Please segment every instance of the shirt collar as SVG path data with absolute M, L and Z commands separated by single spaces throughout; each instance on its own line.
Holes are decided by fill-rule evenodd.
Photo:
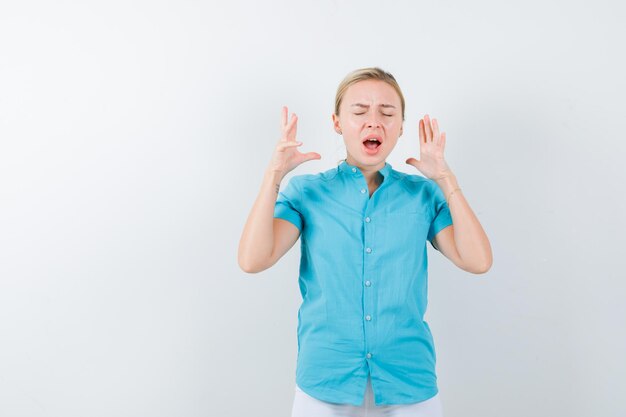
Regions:
M 362 176 L 360 168 L 356 166 L 349 164 L 345 159 L 341 161 L 338 167 L 339 170 L 344 173 L 349 174 L 353 176 Z M 388 179 L 390 172 L 391 174 L 392 166 L 386 161 L 384 167 L 378 171 L 383 175 L 384 179 Z

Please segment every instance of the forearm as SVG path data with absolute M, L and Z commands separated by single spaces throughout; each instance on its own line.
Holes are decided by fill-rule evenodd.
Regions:
M 454 240 L 457 252 L 467 270 L 476 271 L 485 271 L 489 269 L 492 263 L 492 252 L 488 238 L 481 225 L 471 208 L 460 188 L 455 175 L 451 172 L 450 175 L 436 181 L 447 199 L 453 222 L 454 228 Z
M 244 271 L 251 272 L 270 258 L 273 250 L 274 240 L 273 229 L 274 209 L 280 186 L 283 177 L 282 173 L 268 169 L 265 172 L 261 187 L 244 227 L 239 245 L 238 256 L 238 261 L 240 266 Z

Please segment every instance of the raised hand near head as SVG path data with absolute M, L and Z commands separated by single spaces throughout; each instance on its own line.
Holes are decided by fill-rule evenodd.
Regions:
M 419 120 L 419 136 L 420 140 L 419 145 L 420 159 L 408 158 L 405 163 L 412 165 L 416 168 L 428 178 L 436 180 L 444 177 L 450 175 L 451 171 L 444 158 L 445 138 L 445 132 L 440 133 L 438 123 L 436 119 L 432 119 L 432 128 L 431 121 L 427 113 L 424 118 Z
M 284 176 L 300 164 L 309 160 L 317 159 L 321 159 L 321 155 L 315 152 L 302 153 L 298 151 L 297 147 L 302 145 L 302 142 L 296 141 L 297 121 L 297 116 L 292 113 L 291 121 L 288 121 L 288 108 L 283 105 L 282 112 L 282 124 L 281 122 L 282 135 L 275 148 L 270 165 L 271 170 L 279 172 Z

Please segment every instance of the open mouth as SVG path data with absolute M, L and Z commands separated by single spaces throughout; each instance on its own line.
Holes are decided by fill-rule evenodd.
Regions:
M 376 149 L 379 145 L 380 147 L 380 141 L 376 139 L 369 139 L 364 141 L 364 144 L 367 148 L 372 149 Z
M 370 138 L 372 139 L 367 139 L 363 141 L 363 145 L 367 154 L 376 154 L 381 143 L 379 140 L 375 138 Z

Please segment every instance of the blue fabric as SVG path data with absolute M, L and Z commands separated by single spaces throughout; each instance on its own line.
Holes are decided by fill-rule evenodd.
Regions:
M 298 312 L 298 349 L 296 383 L 305 393 L 323 401 L 356 405 L 362 405 L 369 372 L 376 405 L 405 404 L 427 400 L 438 393 L 435 369 L 436 357 L 433 338 L 428 324 L 423 319 L 427 306 L 427 244 L 440 230 L 452 224 L 451 214 L 441 189 L 432 179 L 395 171 L 388 162 L 379 172 L 383 175 L 383 181 L 371 197 L 364 177 L 358 167 L 350 165 L 344 160 L 335 168 L 319 173 L 293 176 L 278 195 L 273 216 L 291 222 L 300 230 L 301 254 L 299 285 L 303 300 Z

